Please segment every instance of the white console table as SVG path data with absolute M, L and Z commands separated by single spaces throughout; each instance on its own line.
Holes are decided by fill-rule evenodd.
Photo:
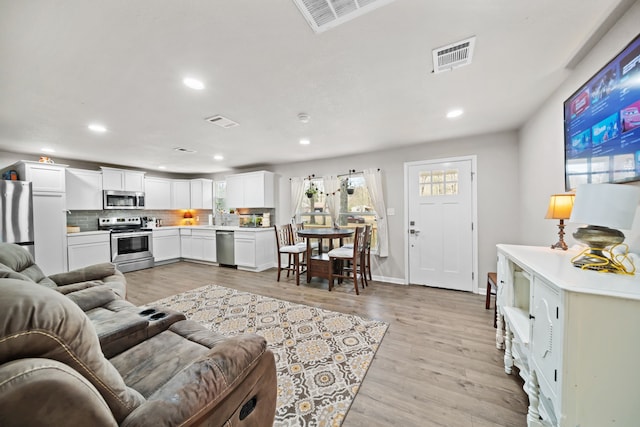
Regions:
M 581 270 L 572 266 L 570 260 L 577 252 L 537 247 L 509 245 L 498 245 L 497 347 L 505 349 L 504 364 L 506 373 L 510 374 L 515 364 L 525 382 L 524 389 L 529 398 L 527 426 L 568 426 L 575 427 L 640 426 L 640 275 L 630 276 Z

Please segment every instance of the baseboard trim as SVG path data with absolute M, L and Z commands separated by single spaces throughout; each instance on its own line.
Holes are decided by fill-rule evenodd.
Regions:
M 396 278 L 383 276 L 372 275 L 372 279 L 375 281 L 402 285 L 406 285 L 404 279 L 400 278 Z

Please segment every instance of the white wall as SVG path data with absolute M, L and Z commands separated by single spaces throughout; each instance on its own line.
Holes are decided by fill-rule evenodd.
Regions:
M 279 175 L 278 198 L 280 203 L 277 207 L 277 223 L 290 222 L 289 177 L 305 177 L 312 174 L 317 176 L 343 174 L 350 169 L 381 168 L 387 207 L 395 209 L 395 216 L 389 216 L 390 256 L 385 259 L 374 258 L 373 275 L 395 282 L 403 282 L 405 277 L 404 240 L 406 231 L 404 227 L 404 162 L 436 159 L 460 156 L 477 155 L 479 267 L 479 287 L 484 289 L 487 271 L 495 271 L 496 257 L 495 244 L 500 243 L 518 243 L 518 151 L 516 132 L 499 133 L 428 143 L 359 155 L 291 164 L 277 165 L 270 169 Z
M 578 65 L 561 86 L 540 108 L 538 112 L 529 120 L 519 133 L 520 195 L 520 232 L 522 244 L 535 245 L 549 245 L 557 242 L 557 221 L 544 219 L 550 195 L 564 192 L 564 171 L 563 102 L 631 41 L 640 32 L 640 1 L 636 3 Z M 640 252 L 640 222 L 637 215 L 633 231 L 627 234 L 627 243 L 633 243 L 633 252 Z M 567 234 L 564 238 L 570 246 L 576 243 L 571 236 L 576 227 L 570 223 L 566 228 Z

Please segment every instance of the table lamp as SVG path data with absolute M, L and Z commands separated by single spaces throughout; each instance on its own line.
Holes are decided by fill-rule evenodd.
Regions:
M 577 187 L 574 205 L 569 222 L 573 223 L 586 224 L 586 226 L 578 228 L 572 237 L 590 247 L 587 251 L 572 260 L 574 266 L 586 269 L 625 273 L 629 273 L 614 257 L 609 249 L 606 255 L 603 251 L 608 247 L 622 243 L 626 237 L 619 229 L 631 230 L 640 197 L 640 187 L 632 185 L 614 184 L 584 184 Z
M 563 238 L 565 234 L 564 229 L 564 220 L 570 218 L 574 202 L 575 194 L 555 194 L 550 197 L 548 209 L 545 218 L 548 219 L 559 219 L 559 233 L 558 231 L 559 241 L 550 247 L 553 249 L 558 249 L 567 250 L 568 247 Z

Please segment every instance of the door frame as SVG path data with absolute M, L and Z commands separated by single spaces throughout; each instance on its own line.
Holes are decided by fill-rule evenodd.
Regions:
M 409 195 L 408 184 L 409 186 L 409 167 L 414 166 L 460 161 L 471 161 L 471 171 L 472 175 L 471 190 L 472 202 L 471 200 L 473 230 L 472 231 L 472 293 L 478 294 L 478 231 L 477 208 L 477 155 L 464 156 L 434 159 L 408 162 L 404 162 L 404 259 L 405 271 L 404 284 L 408 286 L 410 273 L 409 268 Z

